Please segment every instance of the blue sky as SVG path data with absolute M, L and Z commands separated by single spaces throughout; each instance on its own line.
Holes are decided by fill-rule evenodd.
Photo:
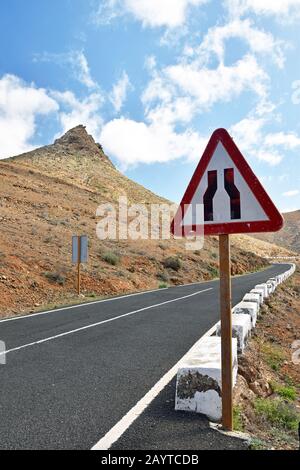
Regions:
M 300 209 L 300 0 L 223 0 L 42 0 L 2 0 L 0 6 L 0 159 L 52 142 L 56 137 L 75 125 L 84 124 L 114 162 L 126 175 L 167 198 L 179 202 L 212 131 L 219 127 L 227 128 L 281 211 Z

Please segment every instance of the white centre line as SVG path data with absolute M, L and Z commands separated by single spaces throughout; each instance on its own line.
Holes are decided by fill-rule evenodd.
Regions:
M 213 290 L 213 288 L 209 288 L 204 290 L 198 291 L 192 294 L 177 298 L 171 300 L 156 304 L 146 307 L 111 318 L 92 324 L 76 329 L 69 331 L 50 337 L 30 343 L 8 350 L 4 352 L 0 353 L 0 357 L 9 353 L 20 350 L 37 345 L 41 344 L 60 338 L 101 325 L 115 321 L 119 319 L 127 317 L 144 311 L 152 309 L 178 301 L 187 299 L 200 294 Z

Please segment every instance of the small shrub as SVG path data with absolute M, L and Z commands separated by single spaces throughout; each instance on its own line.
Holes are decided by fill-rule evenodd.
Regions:
M 297 397 L 297 393 L 295 387 L 291 386 L 283 386 L 273 382 L 272 381 L 271 386 L 274 392 L 284 399 L 287 400 L 291 401 L 295 401 Z
M 281 366 L 286 358 L 284 351 L 279 347 L 279 346 L 268 343 L 262 345 L 262 351 L 264 358 L 267 363 L 274 371 L 278 371 Z
M 160 284 L 159 285 L 159 289 L 164 289 L 168 288 L 168 285 L 166 283 L 162 283 Z
M 163 272 L 157 274 L 157 278 L 164 283 L 170 282 L 169 281 L 169 275 L 167 273 Z
M 297 430 L 299 422 L 300 417 L 295 408 L 292 404 L 286 403 L 280 398 L 273 399 L 257 398 L 254 403 L 255 410 L 257 414 L 262 416 L 266 419 L 272 424 L 288 430 Z
M 165 259 L 163 263 L 163 266 L 167 269 L 171 269 L 175 271 L 180 271 L 178 270 L 182 268 L 182 263 L 180 259 L 178 258 L 172 257 L 168 257 L 170 258 Z
M 120 259 L 119 256 L 112 252 L 108 252 L 103 254 L 102 259 L 109 264 L 113 266 L 115 266 L 119 264 L 120 263 Z
M 213 266 L 208 266 L 208 270 L 210 275 L 214 278 L 220 277 L 219 276 L 219 270 Z
M 44 274 L 47 279 L 58 284 L 62 286 L 64 285 L 66 281 L 66 277 L 61 274 L 62 273 L 54 272 L 45 272 Z

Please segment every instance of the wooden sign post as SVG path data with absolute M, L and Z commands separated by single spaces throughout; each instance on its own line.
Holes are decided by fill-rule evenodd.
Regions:
M 88 236 L 73 236 L 72 241 L 72 262 L 77 265 L 77 280 L 76 284 L 77 290 L 77 294 L 80 295 L 81 291 L 81 263 L 88 263 Z
M 82 237 L 78 237 L 78 253 L 77 270 L 77 292 L 78 296 L 80 295 L 81 291 L 81 242 L 80 238 Z
M 192 232 L 196 233 L 204 227 L 204 236 L 212 235 L 219 236 L 220 265 L 220 298 L 221 320 L 222 377 L 222 394 L 223 428 L 227 430 L 233 430 L 233 367 L 232 332 L 231 291 L 231 272 L 229 235 L 238 233 L 276 232 L 283 227 L 283 218 L 244 158 L 234 141 L 225 129 L 217 129 L 213 134 L 187 188 L 171 226 L 171 232 L 176 236 L 181 237 L 186 233 Z M 195 216 L 199 205 L 203 206 L 204 220 L 200 221 Z
M 221 321 L 221 339 L 222 361 L 222 414 L 223 418 L 222 422 L 224 430 L 233 431 L 233 391 L 232 368 L 232 323 L 231 300 L 231 273 L 230 250 L 230 240 L 229 235 L 219 235 L 219 242 L 220 270 L 220 299 Z

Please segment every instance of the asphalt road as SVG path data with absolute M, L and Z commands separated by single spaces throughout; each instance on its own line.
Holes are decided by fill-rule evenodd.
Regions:
M 194 285 L 184 286 L 114 299 L 9 321 L 0 322 L 0 340 L 5 341 L 7 352 L 7 365 L 0 365 L 0 449 L 91 449 L 193 345 L 200 337 L 219 320 L 219 285 L 218 280 Z M 273 265 L 265 271 L 233 278 L 233 305 L 239 302 L 245 293 L 256 285 L 288 269 L 288 265 Z M 127 439 L 126 448 L 133 448 L 134 443 Z M 168 431 L 172 435 L 172 425 Z

